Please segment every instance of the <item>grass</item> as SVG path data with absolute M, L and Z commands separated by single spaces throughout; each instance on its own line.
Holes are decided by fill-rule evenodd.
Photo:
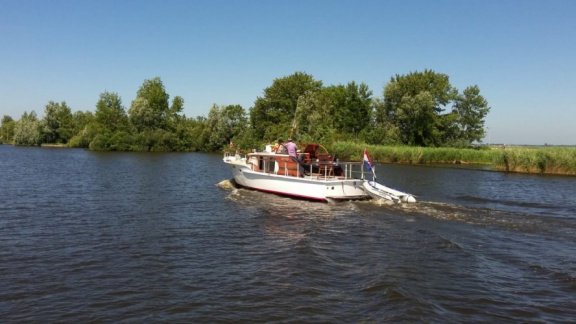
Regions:
M 576 147 L 518 147 L 482 148 L 478 149 L 470 148 L 441 148 L 398 146 L 379 146 L 350 142 L 335 142 L 328 149 L 342 160 L 361 160 L 364 148 L 367 148 L 374 161 L 382 163 L 423 164 L 476 164 L 488 165 L 495 170 L 511 172 L 548 174 L 576 175 Z
M 503 149 L 498 159 L 495 163 L 497 169 L 506 171 L 515 172 L 553 174 L 561 174 L 576 175 L 576 148 L 572 147 L 551 147 L 533 148 L 519 147 L 517 148 L 509 148 Z

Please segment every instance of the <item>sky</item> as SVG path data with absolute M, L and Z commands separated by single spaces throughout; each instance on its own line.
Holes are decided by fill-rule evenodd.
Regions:
M 187 117 L 206 116 L 213 105 L 239 104 L 248 111 L 274 80 L 298 72 L 304 72 L 323 82 L 324 86 L 365 82 L 372 91 L 374 98 L 382 98 L 384 86 L 395 76 L 428 69 L 448 75 L 453 86 L 462 92 L 467 86 L 477 85 L 492 109 L 486 119 L 486 143 L 576 145 L 576 0 L 307 0 L 49 0 L 0 0 L 0 114 L 19 119 L 24 112 L 34 111 L 43 117 L 44 108 L 49 101 L 64 102 L 74 111 L 94 111 L 100 94 L 105 91 L 118 93 L 127 110 L 144 80 L 160 77 L 170 97 L 182 96 Z

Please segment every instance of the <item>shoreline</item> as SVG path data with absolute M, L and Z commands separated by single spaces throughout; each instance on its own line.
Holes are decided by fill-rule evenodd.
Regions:
M 522 147 L 518 146 L 510 147 L 459 148 L 441 147 L 437 148 L 425 147 L 391 146 L 368 145 L 348 142 L 334 142 L 329 150 L 342 159 L 363 161 L 360 152 L 367 148 L 374 161 L 381 163 L 401 164 L 410 165 L 431 165 L 458 166 L 463 168 L 476 169 L 480 166 L 489 167 L 490 171 L 530 174 L 576 176 L 576 147 Z
M 40 145 L 40 147 L 47 148 L 71 148 L 66 144 L 59 144 L 53 143 L 55 144 L 46 143 L 44 143 Z
M 516 147 L 475 149 L 465 148 L 442 148 L 391 146 L 368 145 L 348 142 L 336 142 L 331 145 L 330 150 L 336 156 L 343 160 L 362 161 L 361 152 L 367 147 L 374 161 L 383 164 L 413 165 L 468 169 L 487 171 L 525 174 L 571 176 L 576 176 L 576 147 Z M 72 148 L 65 144 L 45 143 L 37 147 L 50 149 L 55 148 Z M 1 143 L 6 146 L 14 144 Z

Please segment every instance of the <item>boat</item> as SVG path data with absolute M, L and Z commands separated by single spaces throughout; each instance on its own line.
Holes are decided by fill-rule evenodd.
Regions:
M 349 200 L 369 199 L 370 197 L 363 188 L 364 181 L 359 173 L 362 173 L 362 162 L 341 162 L 331 156 L 324 147 L 318 144 L 308 144 L 303 152 L 299 153 L 299 159 L 293 158 L 286 154 L 279 154 L 272 152 L 269 148 L 261 152 L 252 152 L 245 155 L 225 153 L 223 161 L 231 167 L 234 180 L 238 186 L 290 197 L 316 201 Z
M 299 152 L 298 158 L 293 158 L 286 154 L 273 153 L 271 147 L 267 146 L 266 150 L 259 152 L 254 150 L 250 153 L 242 155 L 238 153 L 225 153 L 222 161 L 231 167 L 234 181 L 238 186 L 265 192 L 301 199 L 316 201 L 362 200 L 376 197 L 380 191 L 387 192 L 385 197 L 391 197 L 396 194 L 385 191 L 367 188 L 367 181 L 364 176 L 365 170 L 363 162 L 342 162 L 334 158 L 321 144 L 307 144 L 303 152 Z M 396 195 L 400 201 L 404 201 L 401 195 Z

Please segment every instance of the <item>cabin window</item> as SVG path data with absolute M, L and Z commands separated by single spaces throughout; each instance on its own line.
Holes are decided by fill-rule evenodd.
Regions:
M 260 156 L 258 159 L 259 170 L 266 173 L 274 173 L 275 163 L 274 157 Z

